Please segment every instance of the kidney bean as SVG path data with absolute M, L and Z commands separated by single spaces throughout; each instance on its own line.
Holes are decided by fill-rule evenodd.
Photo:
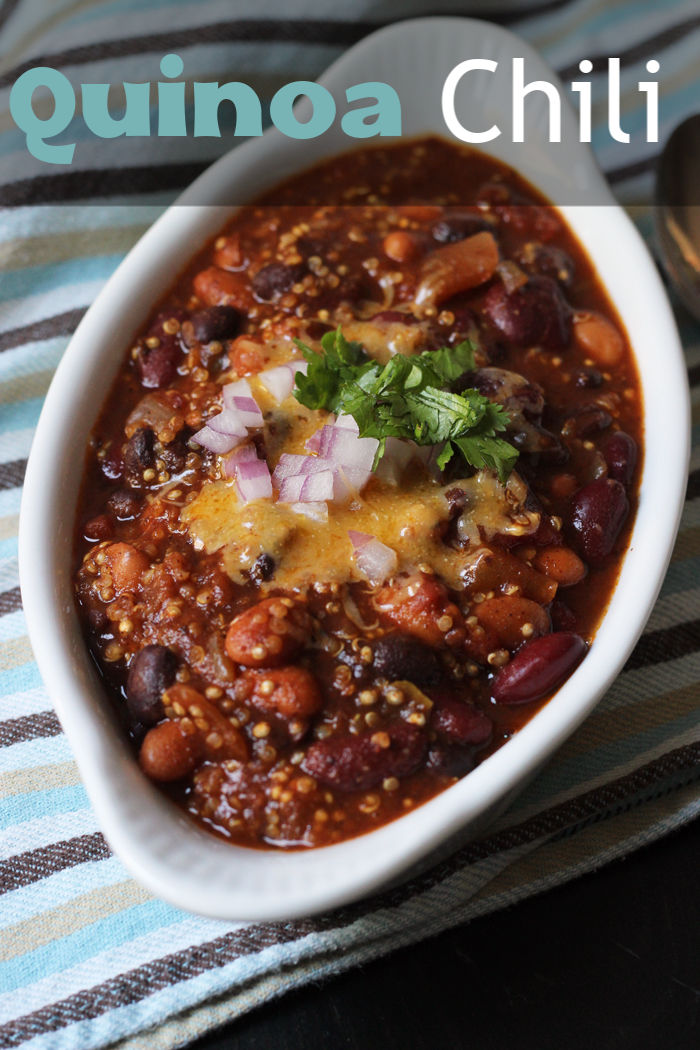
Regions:
M 427 749 L 427 738 L 425 732 L 413 725 L 398 719 L 381 729 L 356 735 L 338 736 L 316 742 L 310 745 L 301 764 L 303 770 L 328 787 L 341 791 L 366 790 L 378 785 L 387 777 L 405 777 L 416 771 L 422 763 Z
M 245 673 L 248 681 L 252 687 L 250 702 L 261 710 L 281 715 L 284 719 L 307 719 L 321 708 L 323 701 L 317 681 L 311 672 L 300 666 L 290 666 L 260 671 L 250 670 Z
M 577 625 L 576 617 L 568 605 L 560 599 L 555 599 L 550 608 L 550 613 L 554 630 L 558 632 L 575 632 Z
M 483 746 L 491 739 L 493 728 L 492 723 L 486 714 L 469 701 L 463 701 L 451 698 L 436 698 L 431 720 L 431 728 L 449 743 L 461 745 Z
M 585 576 L 587 571 L 585 565 L 577 555 L 570 548 L 562 546 L 554 546 L 540 549 L 533 560 L 533 564 L 537 569 L 556 581 L 560 587 L 566 587 L 573 586 L 581 581 Z
M 302 280 L 307 272 L 307 266 L 301 263 L 292 265 L 276 262 L 272 262 L 261 268 L 251 281 L 253 292 L 257 299 L 264 301 L 272 301 L 291 289 L 294 284 Z
M 528 638 L 535 637 L 548 633 L 551 628 L 549 615 L 545 609 L 536 602 L 520 596 L 506 596 L 490 598 L 474 605 L 472 611 L 481 625 L 488 631 L 495 635 L 498 641 L 494 648 L 505 648 L 511 651 L 515 650 Z
M 566 632 L 556 632 L 528 642 L 495 676 L 491 684 L 491 696 L 495 702 L 508 705 L 532 702 L 549 694 L 561 685 L 583 658 L 587 650 L 586 642 L 578 635 Z
M 240 330 L 242 319 L 241 312 L 232 306 L 222 305 L 215 305 L 196 312 L 192 317 L 192 324 L 195 337 L 200 343 L 207 344 L 215 340 L 223 340 L 235 337 Z
M 512 343 L 519 346 L 539 345 L 547 349 L 556 350 L 565 348 L 571 339 L 571 310 L 555 281 L 547 277 L 532 277 L 527 283 L 509 294 L 502 284 L 494 284 L 487 293 L 484 304 L 484 311 L 501 334 Z
M 617 328 L 603 316 L 596 314 L 585 314 L 575 319 L 573 328 L 575 343 L 599 365 L 605 368 L 614 367 L 620 360 L 624 351 L 624 341 Z
M 493 225 L 479 212 L 465 212 L 451 213 L 441 218 L 433 224 L 431 231 L 434 239 L 441 243 L 452 243 L 463 240 L 484 230 L 493 230 Z
M 245 263 L 245 257 L 240 242 L 240 238 L 238 234 L 234 233 L 218 240 L 215 252 L 213 258 L 214 263 L 220 268 L 235 270 L 240 269 Z
M 160 340 L 159 345 L 154 347 L 141 346 L 136 361 L 136 365 L 141 385 L 148 389 L 158 389 L 169 385 L 176 376 L 178 360 L 181 356 L 181 349 L 172 337 L 165 337 Z
M 225 643 L 228 656 L 235 662 L 247 667 L 260 668 L 277 667 L 290 662 L 310 638 L 313 626 L 312 619 L 303 604 L 290 598 L 273 597 L 260 601 L 234 618 L 228 629 Z
M 617 431 L 607 441 L 603 450 L 608 469 L 608 476 L 625 485 L 629 484 L 633 477 L 637 461 L 638 453 L 636 441 L 629 435 L 622 431 Z
M 165 646 L 154 644 L 147 646 L 135 655 L 129 666 L 126 688 L 128 710 L 134 720 L 146 726 L 153 725 L 163 717 L 162 693 L 174 682 L 177 668 L 177 660 L 174 653 Z
M 110 545 L 103 550 L 115 590 L 118 594 L 124 591 L 134 592 L 141 582 L 141 578 L 149 566 L 148 558 L 142 552 L 130 544 L 123 542 L 118 542 Z
M 110 480 L 118 480 L 122 475 L 124 468 L 122 449 L 119 442 L 114 442 L 109 445 L 103 458 L 99 460 L 100 468 L 104 476 Z
M 196 742 L 184 732 L 177 721 L 167 720 L 148 730 L 142 742 L 139 755 L 139 762 L 143 771 L 150 779 L 160 782 L 167 782 L 180 779 L 192 772 L 198 761 Z
M 419 686 L 435 685 L 440 680 L 442 673 L 440 661 L 436 653 L 430 646 L 422 644 L 414 638 L 398 634 L 383 637 L 373 644 L 373 668 L 376 674 L 389 680 L 408 680 Z
M 571 508 L 571 523 L 584 557 L 593 566 L 600 566 L 612 551 L 629 512 L 629 503 L 623 485 L 619 482 L 610 478 L 600 478 L 583 487 L 573 498 Z

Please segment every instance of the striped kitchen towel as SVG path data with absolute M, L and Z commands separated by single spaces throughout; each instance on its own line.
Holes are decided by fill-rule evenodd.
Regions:
M 173 1048 L 303 982 L 331 974 L 573 878 L 660 836 L 698 815 L 700 800 L 700 327 L 678 312 L 694 399 L 694 447 L 683 524 L 664 587 L 644 635 L 623 672 L 597 709 L 488 834 L 409 882 L 321 917 L 297 922 L 247 925 L 211 921 L 188 915 L 152 897 L 129 877 L 102 837 L 37 671 L 27 639 L 17 576 L 17 526 L 23 471 L 43 397 L 70 334 L 105 280 L 144 229 L 202 165 L 190 141 L 141 140 L 128 151 L 118 139 L 98 154 L 84 136 L 77 170 L 50 170 L 31 159 L 9 115 L 9 89 L 23 69 L 42 64 L 60 68 L 76 83 L 151 80 L 161 55 L 177 49 L 191 78 L 248 81 L 264 97 L 289 80 L 314 77 L 344 49 L 388 18 L 389 4 L 360 0 L 341 9 L 331 0 L 288 0 L 283 9 L 271 0 L 52 0 L 3 0 L 0 14 L 0 196 L 13 207 L 0 213 L 0 882 L 0 1046 L 61 1050 L 107 1046 Z M 595 100 L 594 143 L 603 166 L 647 238 L 655 145 L 643 145 L 630 158 L 605 137 L 604 60 L 612 53 L 622 57 L 624 119 L 639 120 L 641 97 L 635 89 L 650 57 L 662 62 L 662 135 L 700 104 L 698 0 L 542 0 L 532 3 L 443 3 L 440 13 L 482 14 L 513 25 L 569 80 L 582 56 L 593 60 Z M 426 12 L 420 0 L 395 4 L 403 17 Z

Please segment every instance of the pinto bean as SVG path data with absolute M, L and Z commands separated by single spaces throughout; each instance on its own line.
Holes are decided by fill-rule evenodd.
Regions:
M 263 370 L 266 364 L 261 341 L 246 335 L 236 337 L 231 345 L 230 350 L 231 364 L 239 376 L 244 376 L 256 374 Z
M 291 666 L 259 671 L 250 670 L 245 674 L 253 688 L 249 701 L 261 710 L 279 714 L 286 719 L 307 719 L 318 711 L 322 705 L 322 696 L 317 682 L 313 674 L 304 668 L 296 666 Z
M 444 245 L 430 253 L 422 263 L 420 279 L 415 298 L 417 305 L 424 306 L 438 304 L 456 294 L 470 289 L 484 283 L 492 277 L 499 260 L 498 246 L 492 233 L 483 231 L 465 239 Z
M 265 599 L 236 616 L 230 624 L 226 637 L 226 652 L 233 661 L 246 667 L 259 668 L 278 667 L 291 661 L 310 638 L 313 626 L 312 618 L 302 603 L 289 598 L 274 597 Z
M 446 643 L 446 634 L 463 620 L 456 605 L 450 601 L 446 588 L 432 576 L 422 575 L 386 585 L 378 591 L 375 597 L 375 605 L 383 616 L 403 632 L 433 647 L 444 647 Z
M 525 597 L 531 599 L 541 605 L 548 605 L 555 596 L 557 588 L 556 582 L 514 555 L 503 550 L 495 550 L 483 549 L 475 560 L 470 562 L 461 573 L 465 589 L 470 593 L 499 591 L 510 585 L 518 586 Z
M 134 592 L 140 584 L 143 575 L 150 566 L 146 555 L 130 544 L 123 542 L 117 542 L 108 546 L 104 550 L 105 556 L 116 592 L 120 593 L 125 591 Z
M 634 474 L 638 456 L 637 443 L 630 435 L 622 431 L 618 431 L 609 438 L 604 447 L 603 452 L 607 464 L 609 477 L 625 485 L 629 484 Z
M 389 258 L 398 263 L 405 263 L 414 259 L 418 252 L 418 245 L 414 237 L 410 234 L 404 231 L 393 231 L 384 238 L 382 247 L 385 254 Z
M 142 742 L 139 755 L 139 762 L 143 771 L 150 779 L 160 782 L 167 782 L 181 779 L 193 771 L 198 761 L 196 742 L 186 734 L 177 721 L 167 720 L 148 730 Z
M 578 347 L 591 357 L 597 364 L 604 368 L 614 367 L 620 360 L 624 352 L 624 341 L 618 329 L 608 320 L 599 314 L 589 313 L 575 318 L 573 326 L 574 339 Z
M 182 684 L 175 684 L 165 691 L 162 698 L 166 713 L 171 720 L 180 722 L 181 727 L 189 736 L 193 747 L 199 758 L 214 761 L 234 760 L 246 761 L 248 757 L 248 747 L 242 731 L 233 725 L 217 706 L 192 687 Z
M 566 632 L 558 632 L 529 641 L 495 676 L 491 685 L 491 695 L 494 702 L 508 705 L 533 702 L 552 692 L 561 685 L 583 658 L 587 650 L 586 642 L 578 635 Z
M 623 484 L 611 478 L 599 478 L 578 491 L 572 501 L 571 523 L 584 557 L 593 566 L 600 566 L 612 552 L 629 512 L 629 503 Z
M 356 735 L 336 736 L 311 744 L 301 764 L 304 771 L 315 778 L 322 784 L 339 791 L 366 790 L 380 784 L 385 777 L 405 777 L 416 771 L 423 761 L 427 748 L 427 734 L 417 727 L 398 719 L 381 729 Z
M 193 283 L 194 291 L 197 297 L 207 306 L 227 305 L 235 307 L 245 313 L 254 303 L 249 282 L 244 274 L 223 270 L 217 267 L 210 267 L 196 274 Z
M 551 630 L 550 618 L 546 610 L 536 602 L 521 596 L 506 596 L 490 598 L 473 606 L 473 613 L 484 628 L 497 636 L 498 644 L 493 648 L 505 648 L 511 651 L 515 650 L 527 639 L 543 635 Z
M 580 582 L 586 575 L 586 566 L 578 556 L 569 548 L 562 546 L 541 548 L 532 561 L 536 568 L 552 579 L 556 580 L 560 587 L 572 586 Z
M 126 687 L 128 711 L 134 720 L 146 726 L 153 725 L 163 717 L 162 693 L 174 682 L 177 667 L 177 660 L 174 653 L 163 645 L 153 644 L 147 646 L 135 655 L 130 664 Z

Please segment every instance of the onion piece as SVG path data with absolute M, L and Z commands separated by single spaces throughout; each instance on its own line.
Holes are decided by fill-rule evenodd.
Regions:
M 255 399 L 251 397 L 239 396 L 234 396 L 232 399 L 231 411 L 236 414 L 243 425 L 249 428 L 259 428 L 263 426 L 263 415 Z
M 413 441 L 403 440 L 390 436 L 385 439 L 385 452 L 378 465 L 376 473 L 382 480 L 394 485 L 400 484 L 403 475 L 409 463 L 417 457 L 418 448 Z
M 253 461 L 257 459 L 257 453 L 255 447 L 251 442 L 238 447 L 229 455 L 223 461 L 224 472 L 227 477 L 235 477 L 238 466 L 245 462 Z
M 278 486 L 285 478 L 300 474 L 309 474 L 334 469 L 335 465 L 332 461 L 323 457 L 298 454 L 283 453 L 280 458 L 273 474 L 273 479 Z
M 359 437 L 359 427 L 354 418 L 348 414 L 341 413 L 337 417 L 333 425 L 339 428 L 349 430 L 353 432 Z
M 239 464 L 236 471 L 236 485 L 239 496 L 243 502 L 249 502 L 260 499 L 272 498 L 272 485 L 270 473 L 266 462 L 256 458 Z
M 362 575 L 375 585 L 382 583 L 388 578 L 395 573 L 398 567 L 398 559 L 395 551 L 371 535 L 353 530 L 349 530 L 348 535 L 352 544 L 356 566 Z
M 333 498 L 334 490 L 334 479 L 333 472 L 329 470 L 325 470 L 320 472 L 306 475 L 300 493 L 299 502 L 319 502 L 326 501 Z
M 234 407 L 233 400 L 236 397 L 242 397 L 253 398 L 252 391 L 248 380 L 241 379 L 227 384 L 222 387 L 222 395 L 224 407 Z
M 313 521 L 324 523 L 328 523 L 328 506 L 326 502 L 298 502 L 290 505 L 290 510 L 296 513 L 301 514 Z
M 332 459 L 341 466 L 346 467 L 360 468 L 368 471 L 372 470 L 374 459 L 379 443 L 375 438 L 359 438 L 347 428 L 327 425 L 322 428 L 319 446 L 320 454 Z
M 287 362 L 259 373 L 258 378 L 260 382 L 278 404 L 287 399 L 291 394 L 295 384 L 296 373 L 306 374 L 308 367 L 308 363 L 302 359 Z
M 219 433 L 212 429 L 209 425 L 206 425 L 195 433 L 191 439 L 207 450 L 222 455 L 231 451 L 236 445 L 240 443 L 244 435 L 224 433 Z
M 285 503 L 296 503 L 301 501 L 301 490 L 308 475 L 296 474 L 283 479 L 279 485 L 278 490 L 278 501 Z
M 212 417 L 207 422 L 207 426 L 218 433 L 232 436 L 247 437 L 247 427 L 241 420 L 238 413 L 233 409 L 224 409 L 223 411 Z

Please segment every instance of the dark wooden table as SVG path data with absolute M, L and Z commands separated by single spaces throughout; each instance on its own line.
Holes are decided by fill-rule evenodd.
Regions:
M 493 1050 L 697 1050 L 700 1046 L 700 821 L 593 874 L 332 979 L 285 996 L 192 1045 L 191 1050 Z

